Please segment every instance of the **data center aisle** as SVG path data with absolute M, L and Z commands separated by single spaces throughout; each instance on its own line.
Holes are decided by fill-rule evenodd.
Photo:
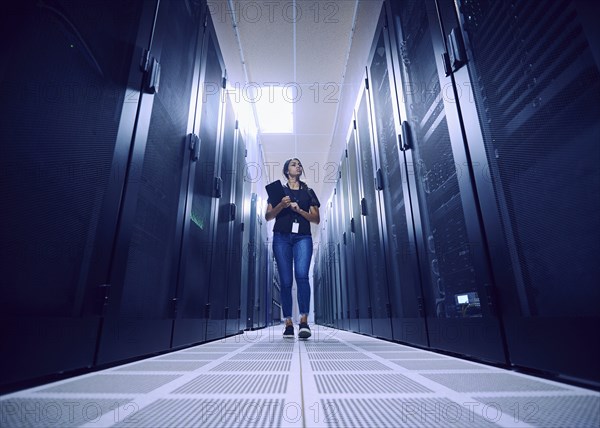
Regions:
M 1 427 L 41 426 L 134 427 L 376 427 L 492 426 L 598 427 L 600 418 L 600 393 L 479 364 L 339 330 L 313 326 L 313 337 L 307 341 L 281 339 L 282 326 L 276 326 L 93 373 L 18 392 L 0 397 Z

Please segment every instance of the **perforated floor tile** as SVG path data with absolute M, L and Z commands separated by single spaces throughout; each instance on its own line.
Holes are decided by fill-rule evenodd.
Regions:
M 42 428 L 53 427 L 73 427 L 88 423 L 97 423 L 103 415 L 107 415 L 116 421 L 136 411 L 137 407 L 130 399 L 98 398 L 87 399 L 83 398 L 25 398 L 16 397 L 0 400 L 0 427 L 38 427 Z
M 416 382 L 400 374 L 322 374 L 316 374 L 315 379 L 319 392 L 323 394 L 340 393 L 354 393 L 359 394 L 382 393 L 391 394 L 432 392 L 431 390 Z
M 272 427 L 299 428 L 342 427 L 503 427 L 598 427 L 600 394 L 589 390 L 534 377 L 356 334 L 312 325 L 313 335 L 308 341 L 285 341 L 281 336 L 281 326 L 253 332 L 74 378 L 64 380 L 0 397 L 0 428 L 82 426 L 86 428 L 119 427 Z
M 254 372 L 261 371 L 259 372 L 270 371 L 290 371 L 290 361 L 226 361 L 211 369 L 211 371 L 229 371 Z
M 232 400 L 204 399 L 160 399 L 114 426 L 119 427 L 141 426 L 146 427 L 244 427 L 279 427 L 283 418 L 284 400 L 236 399 Z
M 540 381 L 510 373 L 471 373 L 467 374 L 461 373 L 442 373 L 438 374 L 423 374 L 423 376 L 443 385 L 451 389 L 459 392 L 508 391 L 549 391 L 564 390 L 564 388 L 557 385 Z
M 73 380 L 50 387 L 42 389 L 38 392 L 53 393 L 147 393 L 178 378 L 178 375 L 156 374 L 98 374 Z
M 355 360 L 359 359 L 360 360 L 371 359 L 367 355 L 355 352 L 328 352 L 324 351 L 322 352 L 313 351 L 308 353 L 309 360 Z
M 225 374 L 221 375 L 201 375 L 172 392 L 182 394 L 283 394 L 287 392 L 288 375 L 234 375 Z
M 320 361 L 310 361 L 311 366 L 314 371 L 342 371 L 346 372 L 361 371 L 391 371 L 392 369 L 381 363 L 376 361 L 359 360 L 345 361 L 327 361 L 324 360 Z
M 475 399 L 492 410 L 496 410 L 508 414 L 515 423 L 525 423 L 536 426 L 564 428 L 562 427 L 595 428 L 600 427 L 600 396 L 554 396 L 530 395 L 525 397 L 516 396 L 496 397 L 480 397 Z
M 463 408 L 458 404 L 447 399 L 439 397 L 432 398 L 384 399 L 363 398 L 351 399 L 323 399 L 323 409 L 327 409 L 325 421 L 329 427 L 389 427 L 393 428 L 400 427 L 446 427 L 450 426 L 463 427 L 478 427 L 495 426 L 494 422 L 487 420 L 476 413 L 470 413 L 468 408 Z
M 232 360 L 291 360 L 292 356 L 292 352 L 280 353 L 269 353 L 247 352 L 241 352 L 236 354 L 231 357 Z

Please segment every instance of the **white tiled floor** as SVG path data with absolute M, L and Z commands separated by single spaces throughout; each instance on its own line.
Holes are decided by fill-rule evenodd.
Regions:
M 307 341 L 281 339 L 282 326 L 277 326 L 211 343 L 14 393 L 0 397 L 0 427 L 104 426 L 137 427 L 375 427 L 383 426 L 440 427 L 502 426 L 507 427 L 600 427 L 600 393 L 504 370 L 343 331 L 313 326 L 313 337 Z

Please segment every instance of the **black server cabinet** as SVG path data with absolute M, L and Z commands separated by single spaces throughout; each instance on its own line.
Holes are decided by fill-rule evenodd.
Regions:
M 406 149 L 414 169 L 414 175 L 408 177 L 414 193 L 413 213 L 415 224 L 430 347 L 455 352 L 493 362 L 506 363 L 506 358 L 499 320 L 494 310 L 493 285 L 477 204 L 477 198 L 472 185 L 474 174 L 462 136 L 453 77 L 445 72 L 445 40 L 442 36 L 436 1 L 407 0 L 389 3 L 397 42 L 397 76 L 401 76 L 404 98 L 404 109 L 406 117 L 405 137 L 409 136 Z
M 340 177 L 335 193 L 336 193 L 336 218 L 336 235 L 337 239 L 336 246 L 336 254 L 339 261 L 338 267 L 340 282 L 340 306 L 337 327 L 346 330 L 350 329 L 348 318 L 349 297 L 348 294 L 348 261 L 346 257 L 344 222 L 344 202 L 342 198 L 342 181 Z
M 342 183 L 340 178 L 337 182 L 334 191 L 333 201 L 334 219 L 334 240 L 331 244 L 335 253 L 335 257 L 337 273 L 339 280 L 338 284 L 339 302 L 338 312 L 336 316 L 335 328 L 349 330 L 347 315 L 348 311 L 348 287 L 347 266 L 346 254 L 344 245 L 343 214 Z M 341 170 L 339 170 L 339 175 L 341 175 Z
M 232 232 L 228 254 L 228 263 L 231 267 L 232 271 L 228 279 L 227 303 L 226 332 L 227 336 L 238 333 L 244 328 L 241 325 L 241 296 L 246 283 L 242 278 L 242 272 L 247 269 L 247 258 L 243 256 L 243 237 L 244 225 L 243 210 L 245 198 L 250 196 L 245 194 L 245 175 L 247 170 L 246 161 L 246 148 L 243 136 L 236 122 L 236 133 L 234 155 L 234 162 L 231 169 L 233 190 L 233 196 L 229 211 L 230 219 L 232 223 Z
M 376 169 L 372 135 L 371 118 L 370 92 L 367 78 L 365 76 L 365 84 L 356 106 L 355 115 L 357 150 L 356 157 L 359 179 L 360 223 L 363 234 L 363 245 L 368 256 L 368 261 L 366 265 L 370 295 L 370 304 L 368 312 L 371 319 L 374 336 L 391 339 L 392 333 L 389 302 L 388 283 L 381 229 L 381 210 L 375 182 L 375 173 Z
M 116 222 L 144 75 L 138 66 L 144 49 L 148 49 L 156 5 L 152 2 L 130 1 L 62 1 L 42 2 L 27 0 L 3 5 L 3 23 L 0 27 L 2 61 L 0 76 L 1 193 L 4 208 L 0 224 L 1 254 L 1 321 L 2 363 L 0 367 L 0 385 L 93 365 L 102 308 L 116 229 Z
M 324 306 L 320 300 L 321 298 L 320 286 L 321 280 L 319 272 L 321 268 L 321 260 L 317 257 L 318 253 L 314 253 L 313 257 L 315 261 L 315 265 L 313 269 L 313 282 L 312 295 L 314 298 L 314 314 L 315 324 L 323 324 L 322 319 L 322 311 Z
M 257 262 L 256 264 L 257 251 L 256 244 L 258 231 L 257 228 L 257 221 L 256 217 L 257 213 L 257 200 L 258 196 L 254 193 L 251 193 L 250 208 L 248 218 L 248 229 L 249 229 L 247 245 L 244 251 L 244 253 L 248 259 L 247 275 L 246 310 L 246 329 L 253 329 L 255 315 L 254 311 L 256 290 L 257 286 Z
M 353 222 L 351 210 L 352 199 L 351 199 L 348 160 L 347 149 L 345 155 L 342 159 L 340 167 L 341 214 L 342 214 L 341 224 L 341 229 L 344 253 L 347 280 L 346 285 L 347 292 L 346 317 L 348 321 L 348 329 L 355 332 L 359 332 L 359 326 L 357 281 L 357 277 L 355 271 L 355 256 L 353 240 Z
M 271 259 L 273 267 L 275 263 L 272 257 L 269 258 L 269 250 L 265 235 L 265 228 L 263 225 L 262 214 L 258 205 L 258 196 L 254 192 L 251 199 L 250 214 L 250 234 L 248 246 L 248 293 L 247 308 L 248 318 L 246 326 L 249 329 L 254 329 L 266 326 L 266 313 L 268 309 L 266 305 L 271 305 L 270 299 L 272 295 L 268 288 L 273 286 L 273 275 L 268 283 L 267 265 Z
M 267 326 L 274 325 L 275 323 L 280 324 L 282 315 L 281 294 L 281 287 L 276 267 L 276 263 L 274 259 L 274 255 L 272 250 L 272 246 L 267 246 L 267 258 L 273 262 L 267 266 L 268 274 L 268 281 L 267 288 L 268 294 L 266 303 L 268 311 L 267 312 Z
M 456 85 L 462 92 L 459 102 L 472 162 L 477 168 L 475 176 L 499 294 L 511 363 L 600 384 L 600 288 L 597 284 L 600 276 L 600 191 L 600 33 L 596 22 L 600 12 L 600 4 L 592 1 L 549 1 L 545 2 L 471 1 L 457 1 L 458 11 L 450 3 L 440 7 L 446 40 L 463 49 L 464 57 L 454 61 L 452 71 Z
M 355 280 L 354 285 L 357 296 L 356 317 L 359 321 L 358 326 L 360 333 L 372 335 L 371 309 L 371 285 L 369 282 L 369 273 L 367 263 L 367 250 L 365 242 L 364 231 L 361 218 L 364 212 L 364 204 L 361 199 L 360 186 L 359 165 L 357 164 L 358 154 L 356 138 L 356 120 L 350 133 L 347 144 L 349 185 L 348 199 L 351 217 L 350 222 L 351 236 L 354 258 L 354 270 Z
M 159 87 L 153 88 L 154 82 L 146 81 L 146 92 L 156 92 L 143 97 L 129 162 L 127 178 L 119 223 L 119 232 L 113 255 L 109 283 L 108 306 L 103 324 L 97 362 L 101 364 L 170 349 L 176 288 L 179 265 L 184 202 L 181 196 L 185 190 L 189 163 L 188 136 L 193 126 L 193 119 L 190 115 L 190 106 L 195 105 L 198 83 L 199 51 L 201 47 L 201 23 L 202 9 L 198 3 L 192 9 L 177 1 L 162 0 L 158 4 L 155 27 L 148 55 L 149 76 L 160 71 Z
M 183 232 L 181 263 L 177 294 L 178 309 L 173 330 L 173 346 L 180 346 L 205 340 L 210 308 L 208 297 L 211 265 L 214 248 L 217 199 L 221 186 L 215 171 L 219 148 L 220 128 L 223 112 L 221 100 L 223 88 L 224 64 L 212 22 L 208 15 L 204 29 L 199 94 L 195 109 L 197 117 L 194 126 L 195 142 L 191 145 L 194 149 L 189 175 Z
M 218 186 L 215 190 L 216 208 L 214 219 L 215 225 L 215 235 L 211 251 L 211 260 L 209 298 L 210 309 L 207 326 L 207 340 L 224 337 L 226 329 L 226 319 L 228 315 L 228 299 L 229 281 L 233 278 L 238 267 L 231 264 L 231 242 L 233 230 L 233 207 L 232 203 L 234 178 L 233 173 L 236 130 L 236 121 L 235 112 L 230 98 L 226 95 L 223 105 L 223 119 L 221 127 L 221 137 L 218 151 L 219 157 L 216 162 L 215 170 Z
M 428 346 L 424 309 L 422 305 L 422 292 L 416 248 L 410 190 L 408 184 L 408 174 L 412 171 L 410 159 L 402 143 L 402 138 L 407 138 L 401 128 L 400 107 L 395 74 L 393 66 L 392 43 L 394 39 L 389 36 L 386 11 L 383 7 L 376 30 L 367 65 L 375 150 L 378 168 L 374 174 L 376 178 L 375 186 L 378 190 L 380 203 L 380 214 L 383 224 L 381 237 L 385 250 L 385 266 L 387 273 L 389 292 L 389 315 L 392 321 L 393 338 L 399 341 Z
M 349 268 L 350 260 L 348 256 L 346 221 L 345 182 L 343 177 L 344 173 L 342 170 L 342 160 L 338 165 L 338 180 L 335 191 L 337 195 L 337 231 L 339 242 L 340 271 L 342 295 L 341 316 L 341 328 L 345 330 L 351 330 L 349 318 L 350 316 L 350 284 L 352 277 L 349 273 Z
M 315 266 L 313 272 L 313 288 L 315 315 L 316 322 L 323 325 L 327 325 L 327 314 L 330 308 L 328 307 L 329 303 L 326 288 L 327 290 L 327 275 L 326 273 L 329 268 L 324 252 L 322 252 L 320 246 L 313 254 L 313 258 L 315 262 Z M 326 221 L 324 218 L 321 223 L 320 232 L 321 243 L 326 244 L 327 237 L 326 226 Z
M 250 285 L 251 281 L 250 272 L 252 260 L 250 256 L 250 248 L 252 224 L 251 220 L 252 198 L 251 187 L 254 175 L 254 165 L 248 162 L 244 168 L 241 186 L 243 189 L 243 201 L 237 209 L 241 209 L 241 255 L 242 261 L 241 282 L 240 305 L 240 330 L 246 330 L 248 327 L 248 321 L 251 317 L 251 312 L 248 312 L 248 303 L 251 296 Z M 251 140 L 248 140 L 248 148 L 252 144 Z M 238 191 L 235 196 L 239 196 Z
M 341 248 L 340 241 L 340 236 L 339 199 L 336 188 L 334 192 L 331 205 L 332 214 L 331 233 L 332 238 L 328 243 L 327 249 L 329 254 L 329 258 L 333 264 L 334 276 L 336 280 L 335 287 L 336 310 L 334 314 L 333 326 L 337 328 L 341 328 L 343 323 L 344 315 L 344 297 L 345 279 L 342 274 L 342 258 L 340 252 Z
M 272 245 L 268 238 L 267 227 L 267 223 L 264 218 L 264 208 L 258 217 L 259 241 L 257 259 L 258 268 L 257 297 L 256 315 L 257 327 L 265 327 L 270 323 L 268 316 L 270 309 L 270 298 L 273 281 L 273 265 L 272 261 L 274 258 L 272 251 Z
M 331 310 L 329 314 L 328 325 L 333 326 L 338 315 L 340 302 L 339 301 L 339 280 L 334 248 L 335 237 L 334 224 L 334 215 L 333 204 L 331 201 L 327 213 L 327 221 L 326 225 L 327 231 L 327 238 L 326 242 L 321 242 L 320 245 L 319 251 L 323 253 L 323 257 L 327 263 L 328 271 L 327 275 L 329 282 L 329 297 Z

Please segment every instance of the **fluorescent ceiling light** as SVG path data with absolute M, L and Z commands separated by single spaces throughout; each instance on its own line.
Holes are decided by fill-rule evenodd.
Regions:
M 254 99 L 256 103 L 256 109 L 261 133 L 293 133 L 293 106 L 296 99 L 295 88 L 288 86 L 263 86 L 258 90 Z

